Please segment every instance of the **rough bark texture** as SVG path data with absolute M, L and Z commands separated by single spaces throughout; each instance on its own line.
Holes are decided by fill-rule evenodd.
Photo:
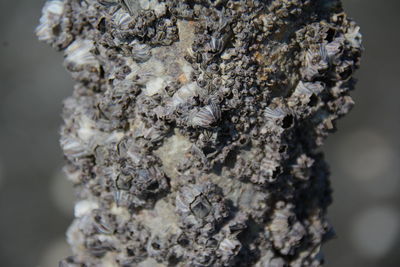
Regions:
M 330 0 L 273 0 L 267 1 L 195 0 L 191 1 L 133 0 L 55 0 L 46 2 L 37 32 L 38 38 L 65 52 L 65 65 L 76 81 L 73 93 L 64 103 L 61 143 L 67 161 L 66 172 L 76 188 L 78 200 L 75 207 L 75 219 L 66 234 L 74 255 L 60 262 L 62 266 L 317 266 L 322 264 L 321 245 L 333 232 L 326 218 L 326 210 L 331 201 L 327 167 L 318 148 L 328 133 L 334 131 L 334 121 L 349 111 L 354 103 L 348 94 L 355 84 L 352 75 L 359 63 L 361 37 L 358 27 L 343 12 L 340 1 Z

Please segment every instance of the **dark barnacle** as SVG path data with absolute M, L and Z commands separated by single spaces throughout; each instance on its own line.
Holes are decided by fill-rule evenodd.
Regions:
M 349 95 L 355 84 L 352 75 L 358 67 L 362 49 L 359 28 L 343 11 L 339 0 L 291 1 L 284 0 L 260 1 L 198 0 L 194 1 L 162 0 L 52 0 L 45 3 L 36 33 L 39 39 L 63 51 L 65 66 L 76 82 L 72 95 L 64 103 L 60 143 L 67 161 L 66 172 L 76 189 L 79 200 L 75 206 L 75 219 L 67 234 L 74 255 L 61 262 L 64 266 L 277 266 L 321 266 L 322 260 L 319 249 L 332 230 L 326 219 L 326 209 L 331 200 L 327 167 L 318 151 L 327 135 L 334 129 L 335 120 L 349 112 L 354 103 Z
M 208 183 L 207 184 L 196 186 L 186 186 L 182 188 L 176 198 L 176 209 L 181 218 L 183 225 L 199 230 L 207 223 L 211 223 L 211 225 L 215 225 L 219 223 L 228 216 L 228 211 L 225 203 L 219 188 L 212 184 Z
M 227 34 L 223 34 L 222 36 L 218 37 L 211 37 L 211 41 L 210 41 L 209 45 L 211 52 L 215 53 L 219 53 L 218 54 L 223 52 L 228 41 L 229 37 Z
M 140 169 L 136 171 L 136 175 L 132 182 L 132 186 L 130 192 L 140 198 L 146 199 L 152 196 L 154 197 L 168 190 L 168 184 L 165 176 L 159 169 L 154 167 L 150 167 L 149 169 Z
M 206 197 L 201 194 L 197 196 L 196 196 L 193 202 L 191 203 L 190 204 L 190 209 L 191 211 L 196 217 L 201 219 L 202 218 L 206 217 L 209 213 L 211 209 L 211 205 Z
M 135 0 L 118 0 L 123 7 L 128 11 L 130 15 L 134 15 L 135 14 L 141 9 L 141 5 L 140 5 L 139 1 Z
M 122 158 L 119 166 L 113 170 L 116 172 L 119 170 L 119 174 L 115 177 L 114 188 L 114 199 L 117 205 L 121 206 L 138 208 L 144 206 L 149 206 L 153 205 L 155 200 L 163 195 L 169 188 L 168 182 L 163 172 L 154 166 L 147 169 L 141 168 L 140 165 L 132 164 L 130 160 Z M 123 144 L 120 143 L 118 147 L 119 149 L 119 154 L 128 156 L 134 152 L 129 149 L 126 151 L 122 151 L 128 148 L 121 148 Z M 154 201 L 149 201 L 151 197 Z M 140 163 L 141 159 L 137 158 Z

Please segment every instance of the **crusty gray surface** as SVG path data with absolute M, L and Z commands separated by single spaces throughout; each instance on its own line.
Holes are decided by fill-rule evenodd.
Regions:
M 64 104 L 61 144 L 68 162 L 65 170 L 77 189 L 78 199 L 75 208 L 75 220 L 67 233 L 75 256 L 62 261 L 67 266 L 158 266 L 207 266 L 318 266 L 322 264 L 320 246 L 333 232 L 325 217 L 326 209 L 331 201 L 327 167 L 318 148 L 328 133 L 334 130 L 334 121 L 349 111 L 353 104 L 348 92 L 355 85 L 351 75 L 358 65 L 361 49 L 359 29 L 342 11 L 339 1 L 110 1 L 57 1 L 46 2 L 37 32 L 38 38 L 65 52 L 65 64 L 76 82 L 73 94 Z

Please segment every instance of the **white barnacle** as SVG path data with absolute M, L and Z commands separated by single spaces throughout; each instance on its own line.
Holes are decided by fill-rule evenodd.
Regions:
M 295 90 L 294 95 L 300 95 L 311 96 L 312 94 L 316 94 L 316 95 L 323 91 L 324 87 L 320 82 L 306 82 L 300 81 L 297 86 Z
M 156 16 L 160 16 L 166 12 L 166 4 L 161 2 L 157 0 L 125 0 L 123 1 L 127 2 L 127 6 L 129 5 L 128 2 L 132 3 L 130 5 L 134 4 L 133 8 L 130 9 L 136 9 L 153 10 Z
M 310 95 L 312 94 L 311 90 L 308 89 L 302 81 L 300 81 L 297 86 L 294 92 L 294 95 Z
M 146 84 L 146 89 L 145 94 L 149 96 L 152 96 L 158 93 L 160 93 L 165 86 L 165 81 L 163 78 L 159 77 L 155 77 L 155 78 L 149 80 Z
M 115 189 L 113 196 L 114 196 L 114 200 L 117 206 L 120 207 L 120 206 L 125 207 L 130 205 L 132 201 L 133 196 L 132 195 L 129 191 L 123 190 Z
M 135 84 L 145 86 L 147 87 L 147 83 L 151 82 L 153 85 L 149 84 L 151 88 L 154 85 L 159 83 L 160 81 L 157 82 L 157 78 L 161 78 L 164 82 L 165 76 L 165 67 L 161 61 L 153 57 L 143 63 L 135 62 L 132 57 L 127 61 L 130 68 L 131 68 L 131 72 L 127 77 L 126 75 L 126 80 L 132 80 Z M 152 91 L 146 92 L 147 95 L 153 95 L 156 93 L 160 93 L 163 87 L 157 87 L 153 94 Z
M 90 200 L 81 200 L 75 204 L 74 211 L 74 216 L 78 218 L 88 214 L 90 214 L 91 211 L 99 208 L 98 203 Z
M 319 64 L 321 65 L 318 65 L 324 68 L 327 67 L 327 62 L 328 56 L 327 51 L 325 45 L 321 44 L 319 47 L 318 52 L 318 56 L 320 61 Z
M 362 37 L 361 33 L 359 32 L 360 28 L 359 26 L 354 26 L 350 28 L 349 28 L 347 32 L 346 34 L 345 32 L 345 37 L 348 42 L 350 42 L 353 47 L 357 48 L 361 47 Z
M 213 52 L 219 52 L 223 50 L 224 44 L 223 40 L 220 38 L 218 38 L 212 37 L 210 43 L 210 47 Z
M 270 231 L 274 234 L 277 233 L 286 232 L 288 231 L 289 223 L 289 218 L 291 214 L 290 211 L 286 210 L 276 210 L 272 221 L 271 222 L 269 226 Z
M 206 128 L 210 127 L 221 118 L 221 113 L 220 109 L 218 105 L 212 102 L 211 104 L 207 105 L 192 113 L 189 117 L 189 121 L 192 126 L 198 126 Z
M 87 148 L 85 144 L 79 139 L 74 137 L 68 136 L 62 136 L 60 142 L 60 144 L 66 156 L 77 158 L 75 157 L 80 157 L 88 155 Z
M 151 51 L 149 46 L 145 44 L 141 44 L 136 41 L 136 40 L 130 43 L 132 53 L 132 57 L 135 61 L 140 62 L 144 62 L 151 58 Z
M 323 84 L 320 82 L 312 82 L 314 83 L 305 82 L 304 85 L 308 90 L 315 94 L 317 94 L 321 93 L 324 89 L 325 88 Z
M 129 24 L 132 20 L 132 18 L 130 14 L 124 9 L 120 8 L 114 13 L 112 17 L 112 21 L 121 29 L 128 29 Z
M 120 3 L 120 0 L 97 0 L 99 3 L 107 7 L 109 7 L 117 5 Z
M 67 66 L 74 68 L 80 69 L 86 66 L 93 67 L 97 69 L 99 66 L 99 62 L 96 58 L 91 51 L 94 47 L 93 42 L 94 41 L 81 39 L 78 39 L 71 43 L 65 51 L 66 55 L 65 62 Z
M 190 209 L 185 200 L 183 196 L 184 195 L 178 194 L 176 198 L 175 205 L 177 211 L 181 213 L 186 213 L 190 212 Z
M 343 50 L 344 39 L 341 35 L 341 37 L 336 38 L 331 42 L 325 45 L 325 48 L 327 52 L 327 54 L 331 61 Z
M 327 51 L 324 45 L 320 44 L 317 49 L 308 49 L 305 55 L 305 66 L 302 71 L 303 77 L 308 80 L 311 80 L 316 77 L 320 75 L 322 71 L 328 69 L 329 65 L 329 60 Z
M 122 6 L 129 12 L 129 14 L 133 15 L 137 14 L 138 11 L 142 9 L 141 2 L 140 0 L 118 0 L 120 1 Z
M 281 119 L 285 117 L 287 113 L 282 109 L 283 108 L 278 107 L 274 109 L 267 107 L 264 112 L 264 114 L 267 118 L 274 119 Z
M 40 19 L 40 23 L 35 32 L 38 37 L 39 41 L 45 41 L 47 42 L 52 40 L 54 36 L 54 30 L 60 22 L 60 20 L 64 10 L 64 0 L 54 0 L 52 1 L 47 1 L 44 6 L 42 10 L 42 15 Z
M 230 239 L 226 238 L 220 243 L 219 248 L 219 250 L 222 252 L 223 256 L 224 257 L 228 259 L 228 258 L 233 256 L 237 254 L 240 250 L 242 246 L 242 244 L 236 239 Z
M 191 212 L 190 205 L 192 203 L 195 201 L 196 197 L 202 194 L 202 189 L 197 186 L 188 187 L 190 186 L 185 186 L 183 187 L 182 187 L 179 193 L 178 195 L 177 193 L 175 204 L 177 212 L 181 213 L 182 214 L 188 214 Z
M 150 80 L 154 78 L 155 75 L 151 71 L 144 67 L 136 64 L 132 64 L 130 65 L 131 69 L 131 73 L 125 78 L 131 80 L 133 80 L 137 85 L 141 85 L 143 86 L 147 84 Z
M 114 229 L 110 223 L 107 217 L 103 216 L 99 216 L 99 218 L 94 220 L 93 224 L 97 231 L 101 234 L 109 235 L 113 233 L 114 231 Z
M 184 103 L 191 98 L 201 95 L 204 93 L 202 89 L 200 87 L 199 88 L 195 82 L 193 82 L 183 86 L 178 90 L 175 93 L 172 98 L 172 107 L 176 107 L 179 105 Z
M 94 139 L 95 137 L 98 138 L 100 137 L 99 131 L 96 130 L 95 122 L 83 114 L 80 118 L 79 122 L 79 126 L 80 126 L 77 130 L 77 135 L 79 139 L 86 143 L 88 143 Z

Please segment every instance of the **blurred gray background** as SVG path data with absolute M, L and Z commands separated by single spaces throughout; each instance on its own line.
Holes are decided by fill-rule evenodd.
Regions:
M 60 171 L 64 161 L 58 142 L 62 99 L 71 94 L 73 82 L 62 66 L 62 55 L 35 40 L 34 29 L 38 23 L 44 1 L 20 0 L 7 1 L 1 0 L 0 5 L 0 99 L 0 266 L 39 266 L 44 267 L 57 266 L 59 259 L 69 255 L 69 249 L 64 239 L 66 230 L 72 219 L 73 192 L 72 187 Z M 399 112 L 400 103 L 399 73 L 400 55 L 398 51 L 400 38 L 398 13 L 400 6 L 400 0 L 375 1 L 369 0 L 345 0 L 344 4 L 348 14 L 358 22 L 362 30 L 365 50 L 361 68 L 356 75 L 359 81 L 356 91 L 352 94 L 356 102 L 356 108 L 346 117 L 338 122 L 338 132 L 329 138 L 324 148 L 327 160 L 331 167 L 331 178 L 334 191 L 334 202 L 329 211 L 329 217 L 337 232 L 337 238 L 327 243 L 323 248 L 328 267 L 341 266 L 386 266 L 400 266 L 400 204 L 398 192 L 400 188 Z

